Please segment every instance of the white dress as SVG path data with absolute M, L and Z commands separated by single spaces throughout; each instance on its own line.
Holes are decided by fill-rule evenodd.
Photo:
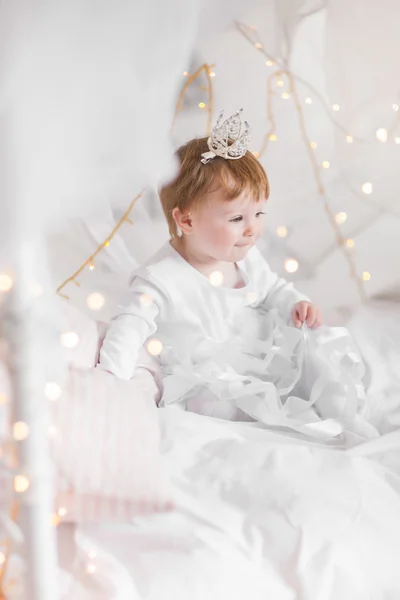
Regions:
M 245 286 L 236 289 L 212 285 L 209 279 L 192 266 L 167 242 L 148 263 L 134 272 L 129 291 L 119 306 L 118 314 L 112 321 L 101 350 L 99 366 L 124 379 L 130 379 L 141 362 L 141 350 L 144 345 L 152 352 L 157 351 L 163 390 L 161 406 L 175 406 L 212 416 L 233 420 L 257 420 L 271 427 L 289 427 L 312 436 L 325 439 L 339 435 L 344 429 L 352 429 L 363 402 L 361 379 L 364 373 L 362 362 L 346 329 L 321 327 L 317 332 L 296 329 L 291 323 L 290 314 L 295 303 L 306 298 L 285 281 L 272 272 L 257 248 L 253 247 L 244 260 L 237 263 Z M 361 433 L 367 437 L 374 434 L 366 424 Z

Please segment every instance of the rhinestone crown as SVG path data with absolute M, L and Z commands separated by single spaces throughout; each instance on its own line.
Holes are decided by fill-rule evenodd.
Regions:
M 241 109 L 222 122 L 224 111 L 221 112 L 216 124 L 212 130 L 211 134 L 207 141 L 210 151 L 202 154 L 201 163 L 206 164 L 218 156 L 228 159 L 235 160 L 240 158 L 246 153 L 248 145 L 250 141 L 250 127 L 246 120 L 243 125 L 243 133 L 242 128 L 241 113 L 244 109 Z

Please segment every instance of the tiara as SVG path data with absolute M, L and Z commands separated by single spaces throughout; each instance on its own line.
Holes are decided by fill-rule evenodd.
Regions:
M 222 110 L 216 124 L 212 130 L 207 142 L 210 151 L 202 154 L 201 163 L 206 164 L 212 160 L 217 156 L 227 159 L 235 160 L 240 158 L 246 153 L 248 145 L 250 141 L 250 127 L 246 120 L 243 125 L 244 129 L 242 133 L 242 123 L 240 115 L 243 109 L 241 109 L 222 122 L 224 110 Z

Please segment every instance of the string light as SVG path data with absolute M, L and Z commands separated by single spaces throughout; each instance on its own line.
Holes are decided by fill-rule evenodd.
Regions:
M 30 485 L 30 482 L 28 478 L 24 475 L 19 474 L 14 477 L 14 490 L 19 493 L 21 493 L 26 492 Z
M 207 124 L 207 135 L 210 135 L 211 131 L 213 112 L 213 107 L 214 103 L 213 96 L 213 91 L 212 78 L 210 74 L 214 65 L 209 65 L 206 63 L 201 65 L 194 74 L 188 77 L 180 93 L 175 107 L 175 111 L 171 128 L 171 133 L 173 132 L 179 112 L 184 109 L 183 100 L 187 90 L 192 83 L 204 72 L 207 78 L 209 100 L 207 108 L 208 115 Z
M 89 265 L 89 270 L 92 270 L 90 271 L 94 270 L 95 266 L 93 262 L 92 261 Z
M 266 64 L 266 66 L 270 67 L 274 66 L 275 63 L 271 60 L 267 60 L 265 64 Z
M 203 102 L 201 102 L 198 104 L 199 108 L 203 109 L 206 108 L 206 104 Z
M 150 355 L 154 356 L 158 356 L 162 351 L 163 347 L 163 345 L 161 341 L 156 339 L 152 339 L 148 341 L 147 345 L 147 349 Z
M 74 274 L 69 277 L 57 288 L 56 292 L 60 295 L 69 300 L 69 297 L 62 293 L 63 288 L 70 282 L 76 282 L 76 278 L 83 272 L 86 267 L 92 263 L 94 259 L 104 248 L 109 246 L 110 242 L 117 233 L 121 227 L 129 218 L 129 216 L 139 198 L 142 196 L 143 192 L 140 192 L 131 202 L 125 212 L 119 220 L 116 225 L 113 229 L 111 233 L 105 241 L 97 247 L 96 251 L 86 260 L 84 262 Z
M 209 77 L 215 77 L 216 74 L 214 73 L 216 72 L 210 71 L 209 75 L 211 76 Z
M 255 158 L 259 158 L 259 152 L 257 151 L 253 151 L 252 153 Z
M 183 74 L 183 76 L 187 77 L 189 74 L 187 71 L 184 71 Z
M 310 144 L 309 144 L 312 149 L 316 149 L 318 145 L 317 142 L 313 141 L 311 141 Z
M 277 236 L 281 238 L 286 238 L 288 234 L 288 230 L 286 226 L 282 225 L 277 227 L 276 232 Z
M 5 393 L 0 393 L 0 405 L 4 405 L 4 404 L 8 403 L 8 398 Z
M 399 109 L 399 105 L 396 103 L 395 102 L 392 106 L 393 109 L 396 113 Z
M 45 394 L 46 398 L 52 401 L 54 401 L 58 400 L 61 395 L 62 391 L 60 386 L 57 383 L 53 382 L 47 382 L 45 385 Z
M 66 516 L 67 512 L 67 509 L 63 507 L 60 507 L 58 510 L 58 514 L 61 518 L 62 517 Z
M 87 572 L 90 574 L 94 574 L 96 571 L 96 566 L 94 564 L 90 563 L 87 566 Z
M 346 240 L 346 246 L 349 248 L 353 248 L 355 246 L 355 242 L 354 240 L 349 238 L 349 239 Z
M 346 142 L 349 143 L 353 143 L 353 141 L 354 141 L 352 136 L 351 135 L 347 135 L 346 138 Z
M 148 294 L 147 293 L 143 293 L 140 297 L 140 303 L 143 307 L 147 307 L 151 306 L 153 302 L 153 298 Z
M 210 282 L 212 286 L 218 287 L 222 285 L 224 280 L 224 277 L 222 272 L 218 271 L 215 271 L 210 274 L 209 279 Z
M 284 85 L 284 81 L 282 79 L 278 79 L 277 82 L 277 86 L 282 87 Z
M 6 561 L 6 557 L 1 551 L 0 553 L 0 566 L 4 564 Z
M 51 515 L 50 522 L 51 526 L 56 527 L 61 523 L 61 519 L 59 515 L 56 513 L 55 513 Z
M 333 104 L 332 109 L 337 112 L 338 111 L 340 110 L 340 106 L 337 104 Z
M 0 292 L 6 292 L 10 291 L 13 285 L 13 280 L 10 275 L 9 275 L 5 273 L 0 273 Z
M 74 332 L 72 331 L 68 331 L 70 332 L 65 332 L 61 334 L 60 339 L 62 345 L 67 348 L 74 348 L 79 343 L 79 339 L 78 335 Z
M 363 280 L 365 281 L 369 281 L 371 277 L 371 275 L 368 271 L 364 271 L 362 275 Z
M 310 97 L 306 97 L 305 99 L 305 103 L 308 104 L 312 104 L 312 98 Z
M 284 265 L 285 270 L 289 273 L 294 273 L 298 270 L 299 266 L 298 260 L 291 258 L 285 260 Z
M 288 99 L 290 98 L 290 94 L 286 92 L 285 91 L 282 95 L 283 100 L 284 99 Z
M 340 212 L 335 215 L 335 219 L 338 224 L 340 224 L 344 223 L 347 219 L 347 213 L 345 212 Z
M 362 186 L 362 191 L 366 194 L 368 195 L 372 193 L 373 191 L 373 186 L 371 182 L 364 182 Z
M 278 138 L 276 134 L 270 134 L 269 139 L 272 141 L 277 141 Z
M 330 162 L 328 161 L 323 161 L 322 163 L 322 167 L 326 169 L 328 169 L 330 166 Z
M 28 437 L 29 429 L 28 425 L 24 422 L 20 421 L 13 424 L 13 436 L 16 441 L 22 441 Z
M 255 47 L 259 50 L 261 50 L 263 47 L 261 43 L 259 42 L 258 41 L 255 45 Z
M 384 128 L 379 128 L 376 132 L 376 136 L 379 141 L 383 143 L 387 141 L 388 137 L 388 131 Z
M 396 144 L 400 144 L 400 137 L 395 137 L 395 142 Z
M 102 294 L 97 292 L 93 292 L 87 297 L 86 302 L 88 307 L 93 310 L 99 310 L 103 307 L 105 303 L 105 299 L 103 295 Z

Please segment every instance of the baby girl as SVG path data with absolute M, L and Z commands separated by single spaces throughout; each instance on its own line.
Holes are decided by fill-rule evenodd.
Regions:
M 293 427 L 293 410 L 302 424 L 321 422 L 321 415 L 309 406 L 309 392 L 299 391 L 305 346 L 304 326 L 316 330 L 321 324 L 320 312 L 315 304 L 272 271 L 256 246 L 264 227 L 265 206 L 269 195 L 268 178 L 260 162 L 247 150 L 248 130 L 242 132 L 239 112 L 222 123 L 220 118 L 210 138 L 194 139 L 179 149 L 180 171 L 175 180 L 159 191 L 171 238 L 144 266 L 133 272 L 130 288 L 109 328 L 101 350 L 99 366 L 124 379 L 130 379 L 142 360 L 144 346 L 159 362 L 162 384 L 161 405 L 175 404 L 185 409 L 227 419 L 260 420 L 267 424 Z

